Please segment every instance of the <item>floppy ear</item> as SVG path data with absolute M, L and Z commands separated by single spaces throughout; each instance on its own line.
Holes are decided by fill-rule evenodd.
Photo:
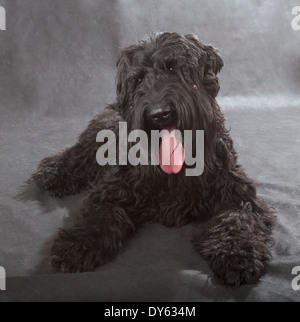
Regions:
M 204 44 L 204 49 L 207 55 L 206 61 L 205 64 L 204 75 L 203 82 L 204 80 L 204 85 L 208 93 L 214 98 L 216 97 L 218 93 L 220 88 L 219 81 L 217 75 L 221 70 L 224 65 L 224 63 L 220 55 L 219 54 L 218 50 L 211 46 L 205 46 Z
M 185 35 L 186 38 L 192 41 L 193 44 L 196 45 L 197 51 L 198 49 L 199 68 L 203 69 L 203 74 L 202 76 L 203 80 L 203 84 L 209 94 L 214 98 L 216 97 L 220 89 L 219 82 L 217 75 L 221 70 L 224 65 L 223 59 L 221 57 L 218 50 L 212 46 L 208 45 L 204 45 L 198 38 L 197 36 L 193 35 Z
M 129 81 L 133 75 L 132 67 L 133 63 L 133 59 L 136 53 L 141 53 L 143 50 L 143 42 L 138 44 L 132 45 L 126 48 L 121 51 L 118 57 L 116 66 L 117 68 L 116 84 L 116 88 L 117 98 L 119 102 L 126 105 L 129 99 L 130 99 L 131 91 L 129 87 Z

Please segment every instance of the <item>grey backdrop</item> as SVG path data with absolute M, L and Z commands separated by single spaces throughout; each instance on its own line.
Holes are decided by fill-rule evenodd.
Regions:
M 0 0 L 0 6 L 5 7 L 7 16 L 7 30 L 0 33 L 0 263 L 8 271 L 8 291 L 0 293 L 3 300 L 96 300 L 300 300 L 300 293 L 291 290 L 292 268 L 300 264 L 299 201 L 299 152 L 300 132 L 299 127 L 300 89 L 300 31 L 292 31 L 292 7 L 300 4 L 295 0 L 226 0 L 185 0 Z M 260 194 L 272 205 L 278 209 L 278 223 L 275 230 L 274 259 L 260 285 L 245 286 L 237 290 L 226 289 L 215 281 L 206 265 L 194 252 L 189 242 L 194 226 L 189 225 L 179 229 L 169 229 L 156 225 L 148 225 L 134 238 L 116 260 L 93 273 L 62 276 L 49 272 L 48 261 L 50 246 L 56 231 L 74 214 L 85 194 L 58 200 L 46 196 L 33 185 L 24 184 L 42 158 L 74 143 L 78 134 L 84 129 L 89 119 L 115 98 L 114 80 L 116 56 L 119 50 L 155 31 L 176 31 L 180 33 L 195 33 L 204 41 L 220 48 L 226 64 L 220 76 L 221 86 L 219 101 L 226 114 L 242 164 L 248 173 L 257 180 Z

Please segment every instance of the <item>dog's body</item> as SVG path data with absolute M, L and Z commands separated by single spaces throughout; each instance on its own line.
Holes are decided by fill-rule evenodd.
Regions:
M 200 225 L 194 243 L 199 254 L 208 261 L 212 270 L 224 284 L 237 285 L 256 282 L 263 272 L 265 265 L 270 259 L 271 230 L 274 222 L 273 211 L 257 196 L 254 184 L 237 164 L 237 157 L 229 134 L 224 125 L 224 118 L 215 99 L 219 89 L 217 74 L 223 66 L 223 61 L 214 48 L 203 44 L 193 35 L 181 36 L 175 33 L 164 33 L 127 48 L 121 54 L 118 60 L 117 91 L 117 101 L 98 115 L 81 135 L 77 144 L 55 156 L 44 159 L 33 176 L 35 182 L 53 196 L 62 196 L 77 193 L 85 188 L 90 188 L 91 192 L 82 205 L 79 219 L 73 228 L 60 231 L 52 248 L 51 265 L 61 272 L 79 272 L 91 270 L 115 257 L 127 238 L 144 222 L 158 222 L 168 226 L 180 226 L 198 219 L 205 219 L 204 224 Z M 95 141 L 99 130 L 109 129 L 118 134 L 119 121 L 127 121 L 129 131 L 142 128 L 147 133 L 154 129 L 204 130 L 205 136 L 204 173 L 200 176 L 184 176 L 187 165 L 183 164 L 180 173 L 167 174 L 163 167 L 138 165 L 99 166 L 96 161 L 96 153 L 100 145 Z

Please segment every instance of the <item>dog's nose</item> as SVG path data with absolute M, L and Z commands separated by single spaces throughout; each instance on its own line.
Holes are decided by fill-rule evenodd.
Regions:
M 158 106 L 154 106 L 151 110 L 149 114 L 150 119 L 155 123 L 162 123 L 164 124 L 170 122 L 172 118 L 172 112 L 171 107 L 167 105 L 166 106 L 162 106 L 160 105 Z

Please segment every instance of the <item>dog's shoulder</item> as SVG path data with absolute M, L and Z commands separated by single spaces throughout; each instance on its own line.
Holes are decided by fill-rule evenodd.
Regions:
M 123 122 L 123 118 L 120 112 L 116 106 L 115 105 L 117 104 L 113 104 L 109 105 L 98 113 L 92 120 L 90 123 L 91 124 L 100 129 L 113 129 L 119 126 L 119 122 Z
M 123 118 L 120 112 L 120 108 L 119 108 L 118 104 L 114 103 L 116 104 L 111 104 L 109 105 L 96 116 L 96 118 L 99 117 L 104 121 L 116 123 L 123 121 Z

